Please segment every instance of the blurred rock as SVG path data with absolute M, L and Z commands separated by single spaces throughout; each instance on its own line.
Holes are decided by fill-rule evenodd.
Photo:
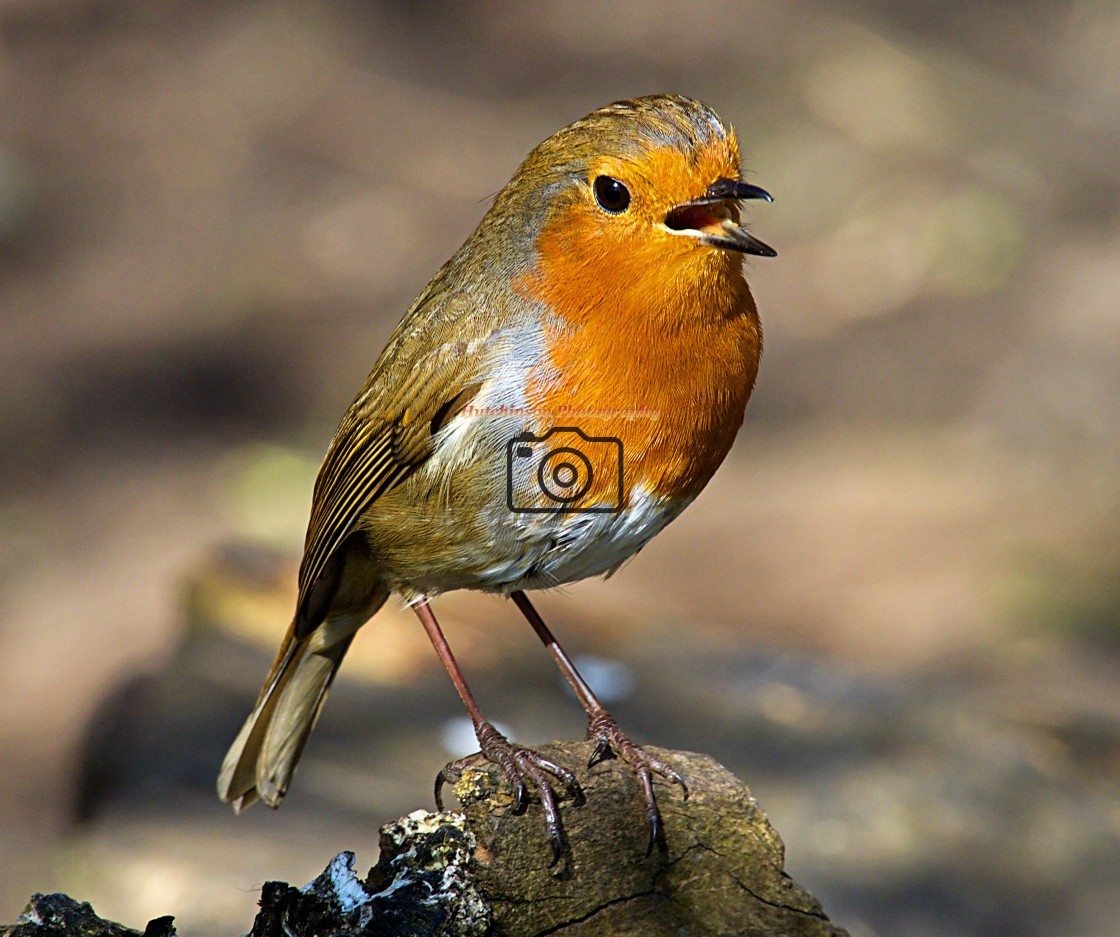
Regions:
M 142 932 L 98 917 L 89 903 L 77 901 L 65 894 L 35 894 L 24 911 L 13 925 L 0 925 L 0 934 L 4 937 L 173 937 L 176 933 L 171 916 L 152 919 Z

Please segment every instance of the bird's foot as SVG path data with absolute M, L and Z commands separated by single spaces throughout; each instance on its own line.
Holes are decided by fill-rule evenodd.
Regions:
M 450 762 L 438 773 L 435 782 L 435 799 L 438 809 L 443 810 L 442 788 L 445 783 L 453 784 L 459 780 L 465 767 L 477 765 L 479 756 L 497 765 L 507 777 L 514 792 L 513 815 L 524 813 L 529 803 L 529 786 L 535 787 L 542 804 L 552 849 L 552 866 L 567 852 L 566 841 L 552 784 L 553 779 L 561 785 L 577 806 L 584 804 L 585 796 L 576 778 L 571 772 L 549 760 L 536 751 L 513 744 L 489 722 L 483 722 L 475 727 L 481 750 L 478 754 Z
M 669 764 L 653 757 L 631 741 L 621 730 L 612 716 L 601 710 L 589 716 L 587 738 L 597 743 L 588 764 L 588 769 L 602 761 L 617 756 L 632 768 L 637 776 L 643 792 L 646 818 L 650 834 L 646 854 L 650 855 L 655 843 L 662 854 L 667 853 L 667 845 L 661 813 L 658 807 L 653 785 L 653 774 L 679 786 L 686 800 L 689 793 L 687 785 L 679 773 Z

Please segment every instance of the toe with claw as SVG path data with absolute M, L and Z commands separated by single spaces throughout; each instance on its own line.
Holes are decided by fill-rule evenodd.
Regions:
M 464 768 L 478 762 L 479 756 L 497 765 L 506 776 L 514 793 L 514 815 L 524 813 L 529 803 L 529 786 L 535 787 L 542 804 L 552 852 L 552 866 L 556 864 L 568 849 L 552 783 L 557 781 L 577 806 L 585 803 L 585 796 L 576 778 L 570 771 L 556 764 L 534 750 L 514 745 L 490 723 L 485 722 L 475 727 L 481 750 L 478 754 L 448 763 L 437 775 L 435 783 L 435 800 L 438 809 L 443 810 L 442 788 L 445 783 L 455 783 L 461 776 Z
M 599 711 L 589 718 L 587 737 L 597 743 L 588 764 L 589 768 L 603 761 L 616 756 L 629 765 L 636 774 L 643 791 L 646 819 L 650 834 L 646 852 L 647 857 L 651 854 L 655 844 L 662 854 L 667 853 L 667 845 L 661 813 L 658 807 L 652 777 L 656 775 L 680 787 L 684 798 L 688 797 L 688 787 L 679 773 L 669 764 L 651 756 L 633 742 L 622 732 L 613 718 L 604 711 Z

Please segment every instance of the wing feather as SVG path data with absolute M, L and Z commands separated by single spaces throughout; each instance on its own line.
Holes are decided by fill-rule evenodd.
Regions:
M 448 411 L 465 404 L 479 389 L 480 354 L 463 354 L 464 343 L 460 340 L 462 321 L 471 311 L 460 295 L 449 296 L 430 286 L 400 325 L 335 434 L 317 478 L 299 578 L 297 609 L 302 613 L 315 586 L 336 550 L 354 530 L 361 516 L 380 497 L 400 483 L 428 459 L 434 450 L 433 434 L 448 418 Z M 312 628 L 319 622 L 305 622 Z

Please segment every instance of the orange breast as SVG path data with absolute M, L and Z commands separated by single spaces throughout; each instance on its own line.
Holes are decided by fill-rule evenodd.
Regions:
M 622 238 L 604 236 L 597 219 L 574 206 L 552 218 L 538 240 L 539 266 L 519 286 L 526 296 L 541 303 L 553 314 L 545 326 L 550 358 L 528 376 L 528 396 L 540 412 L 551 415 L 553 426 L 576 426 L 591 436 L 615 437 L 621 441 L 624 455 L 624 493 L 640 485 L 666 499 L 692 499 L 703 488 L 732 446 L 755 380 L 761 351 L 761 332 L 755 304 L 741 272 L 741 258 L 682 237 Z M 610 465 L 595 465 L 596 471 L 610 472 Z

